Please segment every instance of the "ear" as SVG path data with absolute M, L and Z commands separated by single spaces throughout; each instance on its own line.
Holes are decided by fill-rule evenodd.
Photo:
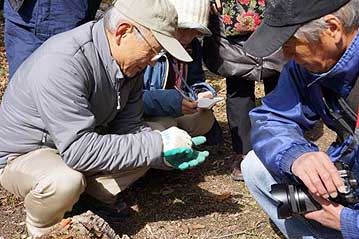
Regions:
M 116 40 L 116 44 L 119 45 L 120 45 L 121 41 L 121 39 L 127 36 L 127 34 L 132 32 L 133 30 L 133 25 L 131 23 L 127 22 L 121 22 L 117 27 L 114 36 Z
M 335 16 L 331 14 L 327 14 L 329 15 L 324 16 L 324 19 L 328 25 L 328 27 L 324 32 L 324 34 L 326 34 L 333 39 L 336 44 L 338 44 L 342 41 L 344 33 L 344 28 L 340 20 Z

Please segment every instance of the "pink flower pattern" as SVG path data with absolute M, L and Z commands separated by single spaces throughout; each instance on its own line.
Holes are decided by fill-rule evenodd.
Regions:
M 232 24 L 231 16 L 227 15 L 223 15 L 223 23 L 228 25 L 231 24 Z
M 265 0 L 223 0 L 223 13 L 222 17 L 225 28 L 225 34 L 230 36 L 250 33 L 256 30 L 262 21 L 264 8 L 265 8 Z
M 240 4 L 244 5 L 248 5 L 250 2 L 250 0 L 237 0 Z

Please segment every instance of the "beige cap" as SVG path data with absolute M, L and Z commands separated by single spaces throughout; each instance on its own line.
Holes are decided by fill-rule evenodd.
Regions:
M 167 0 L 115 0 L 113 3 L 116 8 L 124 15 L 135 22 L 151 30 L 154 36 L 166 51 L 167 51 L 174 57 L 181 61 L 187 62 L 191 62 L 192 58 L 182 46 L 176 38 L 177 22 L 178 18 L 176 10 L 172 4 Z
M 206 37 L 213 35 L 208 28 L 209 17 L 210 11 L 210 0 L 169 0 L 175 7 L 178 14 L 178 28 L 182 28 L 195 29 L 202 33 Z

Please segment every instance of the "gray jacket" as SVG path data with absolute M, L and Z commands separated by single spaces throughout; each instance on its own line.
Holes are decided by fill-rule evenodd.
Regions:
M 162 143 L 160 134 L 143 125 L 142 117 L 143 111 L 142 91 L 143 87 L 143 74 L 130 79 L 125 78 L 116 62 L 111 56 L 102 20 L 96 23 L 91 22 L 67 32 L 52 37 L 33 53 L 20 67 L 14 75 L 4 95 L 0 109 L 0 163 L 3 167 L 9 157 L 26 153 L 42 147 L 52 147 L 57 149 L 68 166 L 80 171 L 98 171 L 103 170 L 110 171 L 143 166 L 163 167 L 161 157 Z

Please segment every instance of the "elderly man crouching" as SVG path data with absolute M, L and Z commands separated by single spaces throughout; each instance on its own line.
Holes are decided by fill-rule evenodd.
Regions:
M 354 173 L 355 179 L 359 179 L 359 148 L 358 136 L 354 133 L 356 114 L 359 102 L 357 95 L 359 70 L 359 38 L 358 34 L 359 20 L 359 0 L 280 0 L 267 2 L 265 21 L 244 45 L 250 54 L 260 57 L 270 54 L 282 46 L 284 54 L 291 59 L 281 73 L 278 85 L 272 93 L 263 99 L 263 105 L 253 110 L 250 114 L 252 125 L 252 141 L 254 152 L 249 153 L 242 165 L 244 180 L 253 196 L 287 238 L 359 238 L 359 212 L 355 203 L 358 194 L 349 190 L 354 196 L 345 202 L 337 200 L 339 196 L 348 194 L 349 185 L 344 186 L 344 180 L 350 176 L 339 170 L 346 168 Z M 325 152 L 321 152 L 317 146 L 304 138 L 303 132 L 312 128 L 318 119 L 322 119 L 326 125 L 337 133 L 339 139 Z M 309 204 L 303 205 L 303 195 L 294 199 L 291 184 L 298 185 L 299 182 L 314 197 L 307 201 L 317 202 L 316 208 L 309 208 Z M 281 198 L 270 192 L 272 184 L 283 183 L 284 187 L 288 187 L 288 193 Z M 285 202 L 285 211 L 276 211 L 288 194 L 289 202 Z M 354 110 L 350 111 L 346 105 L 352 105 Z M 334 162 L 340 162 L 340 167 L 335 167 Z M 286 218 L 295 211 L 293 217 Z M 296 214 L 302 212 L 303 216 Z M 307 200 L 312 196 L 306 196 Z
M 26 211 L 26 224 L 30 235 L 36 237 L 48 231 L 50 227 L 62 219 L 65 212 L 70 210 L 79 198 L 80 194 L 85 191 L 94 198 L 105 203 L 110 211 L 117 212 L 116 195 L 140 177 L 151 167 L 185 169 L 193 167 L 204 161 L 209 152 L 199 152 L 192 150 L 192 144 L 204 143 L 205 138 L 201 137 L 192 140 L 187 133 L 177 128 L 171 128 L 162 132 L 154 131 L 143 125 L 142 117 L 143 109 L 142 93 L 143 85 L 143 71 L 148 64 L 154 64 L 163 48 L 179 60 L 187 62 L 192 59 L 175 38 L 177 23 L 177 14 L 174 7 L 165 0 L 118 0 L 99 22 L 91 22 L 49 39 L 24 62 L 16 72 L 4 95 L 0 110 L 0 182 L 5 189 L 24 199 Z

